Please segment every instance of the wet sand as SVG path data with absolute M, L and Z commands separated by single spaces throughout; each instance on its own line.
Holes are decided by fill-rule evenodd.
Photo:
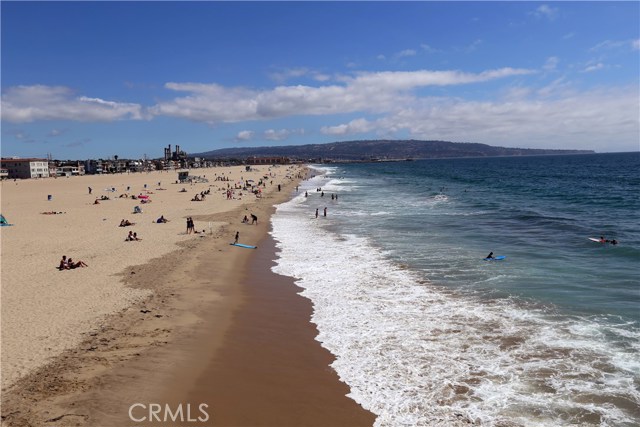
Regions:
M 242 307 L 235 314 L 222 346 L 197 381 L 187 400 L 193 404 L 212 402 L 214 425 L 235 426 L 371 426 L 376 418 L 345 395 L 349 390 L 330 366 L 334 357 L 314 340 L 319 331 L 309 321 L 312 311 L 311 301 L 297 293 L 301 291 L 290 278 L 270 272 L 275 254 L 275 243 L 269 236 L 261 242 L 260 249 L 252 259 L 242 286 Z

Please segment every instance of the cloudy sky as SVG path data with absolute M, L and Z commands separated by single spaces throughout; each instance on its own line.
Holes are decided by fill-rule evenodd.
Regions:
M 365 139 L 433 139 L 514 147 L 591 149 L 601 152 L 640 150 L 640 2 L 138 2 L 2 2 L 2 156 L 45 156 L 50 152 L 54 158 L 125 157 L 161 157 L 163 146 L 177 144 L 190 153 L 230 147 L 289 145 Z

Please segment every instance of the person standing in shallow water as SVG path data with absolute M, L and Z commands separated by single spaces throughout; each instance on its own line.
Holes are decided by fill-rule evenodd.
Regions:
M 239 231 L 237 231 L 235 235 L 234 245 L 235 244 L 237 244 L 239 240 Z
M 318 218 L 319 213 L 318 209 L 316 209 L 315 214 L 315 218 Z
M 325 207 L 324 209 L 323 216 L 326 217 L 327 215 L 327 208 Z

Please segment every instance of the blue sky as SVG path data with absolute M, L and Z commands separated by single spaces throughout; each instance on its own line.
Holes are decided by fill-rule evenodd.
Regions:
M 640 2 L 18 2 L 2 1 L 2 156 L 52 156 L 59 159 L 124 157 L 161 157 L 163 147 L 172 143 L 191 153 L 231 147 L 291 145 L 365 139 L 434 139 L 512 147 L 593 149 L 599 152 L 636 151 L 640 149 Z

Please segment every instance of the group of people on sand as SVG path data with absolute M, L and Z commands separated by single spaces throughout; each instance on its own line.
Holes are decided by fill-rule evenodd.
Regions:
M 142 239 L 138 237 L 136 232 L 130 231 L 129 231 L 128 235 L 125 240 L 126 241 L 141 241 Z
M 135 223 L 133 223 L 128 220 L 122 219 L 120 225 L 119 223 L 119 227 L 123 227 L 135 225 Z
M 192 234 L 190 233 L 195 232 L 195 226 L 192 217 L 187 217 L 186 221 L 187 229 L 187 234 Z
M 85 262 L 81 261 L 73 261 L 71 257 L 67 259 L 66 255 L 63 255 L 59 265 L 59 270 L 65 270 L 79 268 L 88 266 Z
M 252 213 L 251 215 L 250 213 L 251 219 L 251 224 L 257 224 L 258 220 L 257 216 L 256 215 Z M 242 221 L 242 223 L 249 224 L 249 219 L 246 214 Z
M 100 200 L 105 201 L 105 200 L 109 200 L 111 199 L 107 196 L 103 195 L 99 198 L 96 198 L 94 202 L 94 204 L 100 204 Z

